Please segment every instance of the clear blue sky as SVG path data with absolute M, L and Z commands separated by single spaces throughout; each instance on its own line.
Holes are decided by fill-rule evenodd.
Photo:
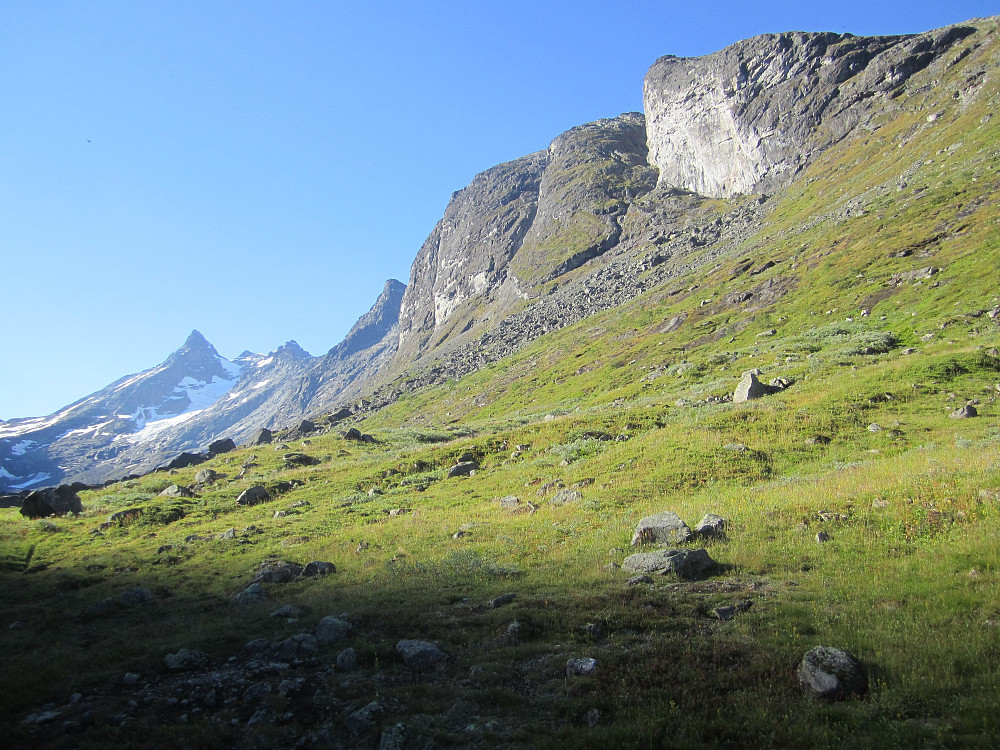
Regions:
M 571 126 L 641 108 L 642 77 L 659 55 L 703 55 L 755 34 L 791 30 L 825 30 L 866 34 L 917 32 L 1000 11 L 996 2 L 653 2 L 649 0 L 456 2 L 145 0 L 104 1 L 0 0 L 0 301 L 3 310 L 0 355 L 0 419 L 47 414 L 117 379 L 160 363 L 196 327 L 227 357 L 246 349 L 266 352 L 293 338 L 314 354 L 326 353 L 373 302 L 387 277 L 407 281 L 411 261 L 453 193 L 484 168 L 546 147 L 551 139 Z

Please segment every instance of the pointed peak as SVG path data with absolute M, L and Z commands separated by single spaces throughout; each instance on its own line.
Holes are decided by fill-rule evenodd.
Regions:
M 197 329 L 193 329 L 185 341 L 184 346 L 193 348 L 198 347 L 202 347 L 209 344 L 205 338 Z
M 274 352 L 275 355 L 283 354 L 287 354 L 297 358 L 308 358 L 312 356 L 305 350 L 294 340 L 289 340 Z

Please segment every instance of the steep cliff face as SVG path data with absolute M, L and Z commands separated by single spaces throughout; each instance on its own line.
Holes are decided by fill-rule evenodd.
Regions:
M 970 27 L 954 26 L 914 36 L 862 37 L 824 33 L 787 33 L 747 39 L 716 53 L 698 58 L 661 57 L 650 69 L 643 84 L 651 163 L 660 170 L 659 183 L 715 197 L 730 197 L 741 193 L 772 192 L 787 185 L 818 154 L 859 126 L 870 126 L 873 116 L 884 113 L 907 80 L 942 55 L 957 41 L 974 32 Z
M 399 349 L 404 359 L 412 358 L 447 324 L 455 311 L 463 302 L 496 289 L 506 277 L 508 263 L 519 248 L 537 210 L 539 184 L 548 154 L 540 152 L 492 168 L 476 176 L 468 187 L 454 194 L 444 214 L 419 251 L 411 268 L 410 281 L 403 297 L 399 318 Z
M 654 189 L 657 174 L 647 163 L 644 117 L 636 112 L 576 127 L 554 139 L 548 149 L 493 168 L 478 175 L 467 188 L 455 193 L 444 215 L 415 258 L 400 315 L 399 361 L 405 363 L 438 346 L 453 347 L 494 327 L 521 304 L 545 292 L 539 288 L 614 248 L 622 233 L 621 223 L 631 200 Z

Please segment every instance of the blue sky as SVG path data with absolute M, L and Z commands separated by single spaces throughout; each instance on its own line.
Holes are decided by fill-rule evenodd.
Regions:
M 996 2 L 653 2 L 649 0 L 590 2 L 426 2 L 100 1 L 0 0 L 0 299 L 4 315 L 0 351 L 0 419 L 48 414 L 124 375 L 158 364 L 196 327 L 229 358 L 245 349 L 266 352 L 293 338 L 314 354 L 324 354 L 372 304 L 388 277 L 408 281 L 410 263 L 452 195 L 482 169 L 546 147 L 557 134 L 577 124 L 641 108 L 642 75 L 657 56 L 706 54 L 754 34 L 792 30 L 885 34 L 917 32 L 1000 11 Z

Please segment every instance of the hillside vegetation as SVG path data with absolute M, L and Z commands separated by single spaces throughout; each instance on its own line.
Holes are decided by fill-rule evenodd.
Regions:
M 237 450 L 200 465 L 82 492 L 83 514 L 28 522 L 14 510 L 0 510 L 2 731 L 12 747 L 649 747 L 994 747 L 1000 731 L 995 699 L 1000 692 L 1000 293 L 996 284 L 1000 229 L 1000 137 L 997 41 L 982 33 L 956 46 L 950 63 L 919 74 L 873 128 L 832 146 L 785 190 L 768 197 L 696 202 L 699 222 L 760 201 L 761 220 L 747 238 L 720 251 L 709 243 L 636 298 L 541 337 L 475 372 L 422 387 L 346 423 L 374 437 L 370 443 L 327 434 Z M 726 536 L 679 545 L 706 548 L 718 566 L 698 580 L 659 576 L 641 582 L 621 566 L 640 518 L 671 509 L 692 527 L 708 512 L 726 519 Z M 849 650 L 865 669 L 867 690 L 841 701 L 819 701 L 801 690 L 795 671 L 807 650 L 820 645 Z M 267 600 L 234 603 L 260 572 L 315 561 L 334 563 L 336 573 L 260 583 Z M 790 385 L 747 404 L 729 400 L 743 373 L 751 368 Z M 397 643 L 430 640 L 441 653 L 412 660 Z M 270 500 L 244 507 L 236 499 L 254 484 L 268 488 Z M 173 670 L 164 659 L 184 648 L 204 654 Z M 196 497 L 159 496 L 170 485 L 196 486 Z M 454 465 L 472 459 L 479 465 L 472 476 L 449 476 Z M 293 451 L 314 458 L 314 465 L 289 466 Z M 219 475 L 207 483 L 194 477 L 207 467 Z M 567 663 L 594 658 L 593 672 Z M 968 404 L 979 416 L 950 418 Z

